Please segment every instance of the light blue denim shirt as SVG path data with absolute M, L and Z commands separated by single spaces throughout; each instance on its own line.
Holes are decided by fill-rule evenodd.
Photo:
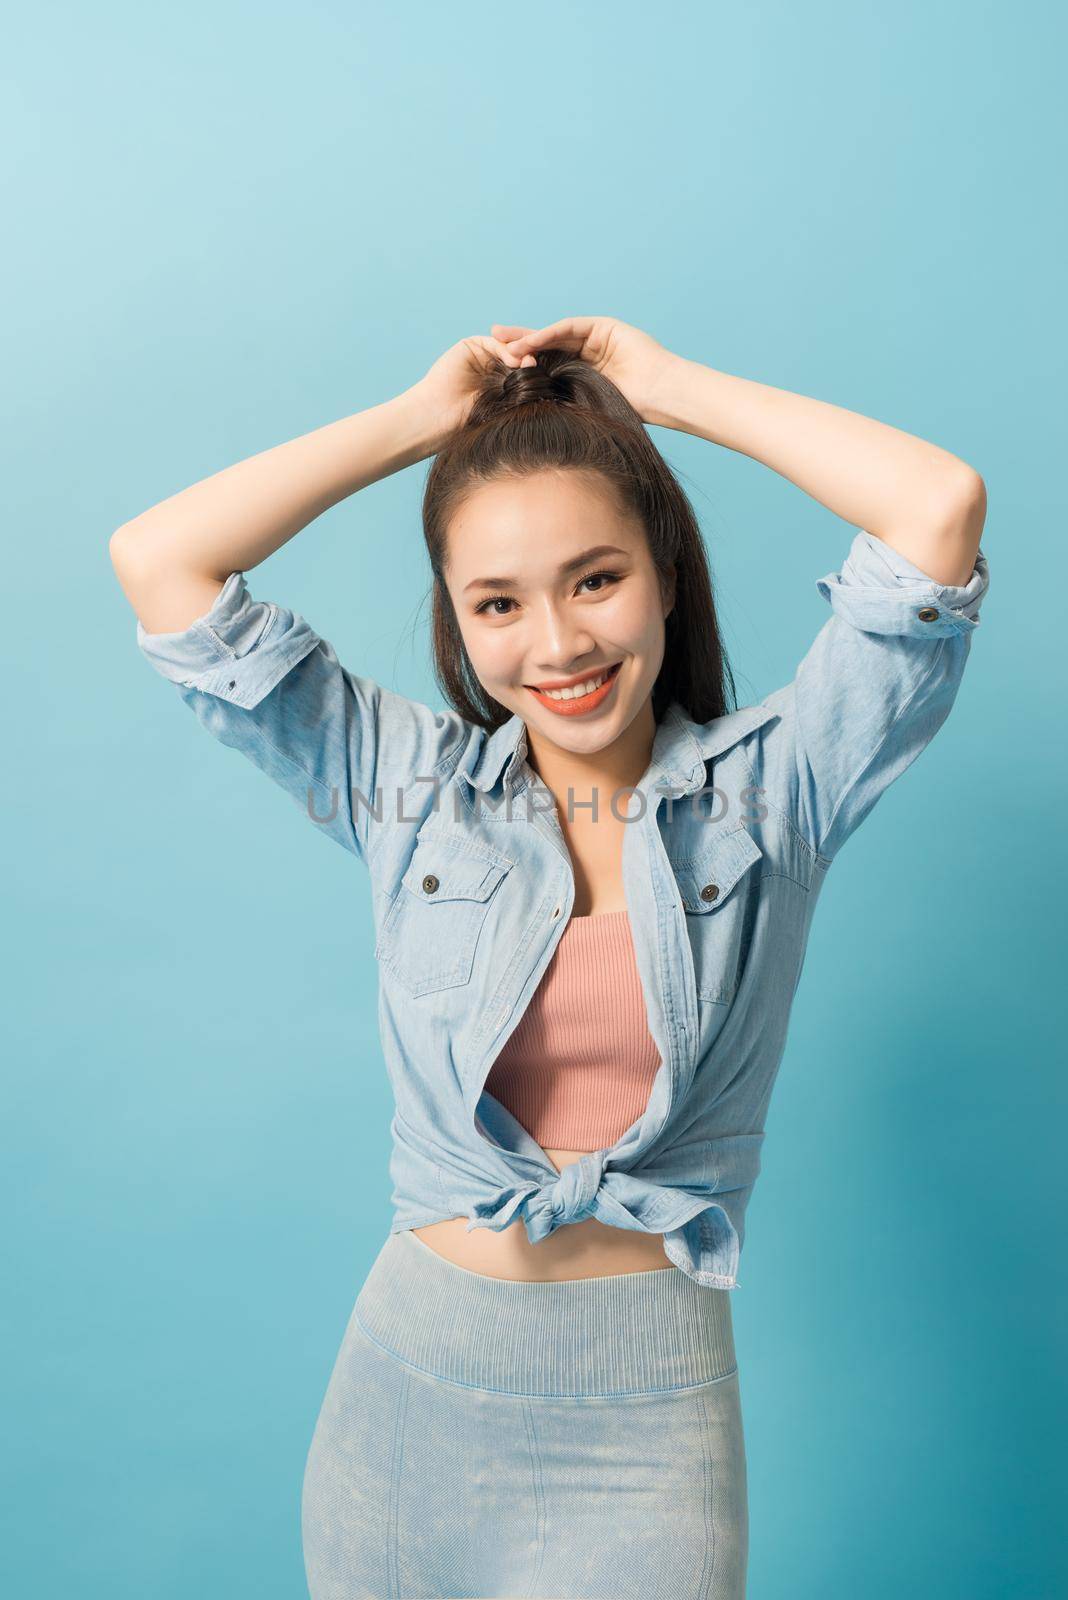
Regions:
M 831 610 L 790 683 L 754 703 L 699 726 L 675 702 L 657 727 L 649 766 L 635 789 L 597 797 L 623 820 L 623 886 L 650 1031 L 662 1057 L 645 1111 L 618 1140 L 558 1172 L 537 1142 L 484 1087 L 492 1063 L 525 1011 L 572 912 L 575 877 L 553 798 L 526 761 L 526 725 L 515 714 L 491 736 L 450 709 L 434 710 L 349 671 L 299 614 L 250 597 L 242 572 L 232 573 L 209 611 L 182 632 L 150 634 L 137 623 L 137 644 L 212 734 L 245 755 L 290 794 L 311 821 L 366 864 L 371 879 L 382 1045 L 395 1099 L 390 1166 L 394 1232 L 461 1215 L 474 1227 L 504 1228 L 521 1219 L 532 1243 L 581 1218 L 663 1236 L 668 1259 L 702 1285 L 736 1288 L 746 1206 L 760 1167 L 765 1121 L 819 891 L 841 846 L 938 731 L 955 699 L 990 579 L 982 551 L 965 587 L 938 584 L 875 535 L 859 531 L 841 570 L 816 581 Z

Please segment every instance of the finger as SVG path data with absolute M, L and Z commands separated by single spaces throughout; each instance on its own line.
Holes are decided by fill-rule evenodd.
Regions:
M 511 340 L 509 346 L 515 354 L 521 354 L 534 348 L 550 346 L 574 351 L 581 350 L 592 329 L 594 318 L 567 318 Z
M 538 330 L 522 325 L 516 325 L 499 327 L 495 326 L 494 330 L 508 345 L 513 345 L 521 339 L 533 340 L 544 330 Z
M 510 350 L 507 345 L 497 338 L 483 338 L 479 341 L 485 349 L 495 354 L 510 367 L 517 367 L 521 365 L 521 358 Z
M 490 349 L 499 354 L 502 360 L 511 367 L 527 367 L 536 365 L 536 359 L 532 354 L 518 355 L 505 343 L 495 338 L 489 339 L 482 338 L 481 342 L 484 348 Z

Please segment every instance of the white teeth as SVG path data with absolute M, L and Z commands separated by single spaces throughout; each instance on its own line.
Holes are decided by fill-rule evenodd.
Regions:
M 596 678 L 579 685 L 559 690 L 540 690 L 539 692 L 554 700 L 567 700 L 584 696 L 592 692 L 606 681 L 610 674 L 606 671 Z

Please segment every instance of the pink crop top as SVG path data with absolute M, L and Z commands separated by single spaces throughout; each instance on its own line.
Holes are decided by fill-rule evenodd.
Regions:
M 485 1086 L 543 1148 L 585 1152 L 610 1147 L 644 1112 L 661 1056 L 648 1030 L 644 998 L 634 952 L 627 910 L 570 918 L 528 1008 L 493 1065 Z

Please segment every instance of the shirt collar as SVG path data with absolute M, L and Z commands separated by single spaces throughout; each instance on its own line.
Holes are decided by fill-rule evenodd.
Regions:
M 672 701 L 656 729 L 649 770 L 653 781 L 665 783 L 688 794 L 704 785 L 705 762 L 719 755 L 778 714 L 763 703 L 744 707 L 700 725 L 691 720 L 677 701 Z M 527 754 L 526 724 L 518 714 L 514 714 L 487 738 L 469 772 L 461 774 L 477 789 L 489 793 L 502 775 L 510 785 Z

